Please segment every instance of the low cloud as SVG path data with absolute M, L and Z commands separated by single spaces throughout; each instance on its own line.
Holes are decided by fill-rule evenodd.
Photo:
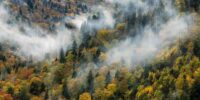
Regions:
M 137 9 L 141 9 L 142 13 L 140 12 L 134 12 L 137 10 L 133 10 L 129 9 L 129 12 L 137 16 L 130 16 L 136 18 L 134 23 L 136 23 L 140 18 L 148 16 L 148 20 L 152 20 L 150 22 L 144 25 L 140 25 L 143 23 L 139 22 L 140 27 L 140 31 L 130 31 L 130 33 L 134 32 L 134 37 L 130 36 L 127 36 L 127 38 L 123 40 L 122 40 L 107 52 L 108 57 L 107 62 L 109 64 L 116 63 L 120 62 L 125 64 L 128 66 L 130 66 L 134 64 L 147 62 L 149 60 L 153 58 L 157 53 L 161 51 L 165 48 L 176 42 L 177 39 L 183 39 L 189 35 L 188 28 L 192 21 L 190 15 L 180 16 L 173 5 L 171 0 L 165 1 L 161 0 L 157 0 L 153 1 L 149 0 L 142 1 L 138 0 L 126 0 L 123 2 L 118 1 L 120 0 L 106 0 L 109 2 L 118 4 L 124 7 L 122 11 L 126 12 L 126 11 L 129 7 L 129 3 L 133 3 L 132 7 L 130 8 Z M 160 5 L 164 3 L 164 6 Z M 137 15 L 140 14 L 139 18 Z M 151 12 L 155 12 L 156 13 L 151 13 Z

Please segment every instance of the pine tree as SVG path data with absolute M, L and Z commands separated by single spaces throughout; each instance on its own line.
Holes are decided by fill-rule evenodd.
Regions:
M 66 61 L 64 52 L 63 48 L 61 48 L 60 53 L 60 63 L 65 63 Z
M 87 78 L 87 89 L 92 95 L 94 88 L 94 78 L 92 72 L 92 71 L 91 69 Z
M 75 55 L 77 55 L 77 51 L 76 53 L 77 48 L 77 44 L 75 40 L 74 39 L 72 46 L 72 53 Z
M 77 69 L 73 68 L 72 78 L 76 78 L 77 74 L 76 70 Z
M 22 87 L 20 90 L 19 95 L 19 100 L 30 100 L 30 98 L 28 94 L 29 93 L 27 87 L 23 86 Z
M 195 41 L 194 42 L 194 47 L 193 51 L 196 56 L 200 57 L 200 35 L 199 33 L 196 37 Z
M 48 92 L 49 94 L 48 90 L 49 92 L 48 88 L 45 92 L 45 95 L 44 100 L 48 100 L 49 98 Z
M 110 83 L 111 81 L 111 76 L 110 71 L 109 71 L 106 76 L 106 77 L 105 81 L 106 85 Z
M 33 11 L 34 7 L 35 0 L 27 0 L 27 5 L 29 6 L 29 10 L 32 11 Z
M 120 75 L 120 73 L 118 69 L 117 72 L 115 74 L 115 78 L 118 79 L 119 79 Z
M 66 79 L 63 84 L 63 86 L 62 95 L 68 100 L 70 99 L 70 96 L 67 84 L 67 83 Z

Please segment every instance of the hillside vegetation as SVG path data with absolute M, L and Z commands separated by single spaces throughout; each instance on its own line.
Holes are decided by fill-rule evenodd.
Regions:
M 77 41 L 73 41 L 72 48 L 66 52 L 62 48 L 60 51 L 60 56 L 51 62 L 47 61 L 37 62 L 27 60 L 17 56 L 11 52 L 14 48 L 10 48 L 5 44 L 0 44 L 0 100 L 199 100 L 200 98 L 200 22 L 200 0 L 191 0 L 190 4 L 184 0 L 176 0 L 176 5 L 180 12 L 180 17 L 190 12 L 195 23 L 190 28 L 190 36 L 185 39 L 186 40 L 177 39 L 176 42 L 157 54 L 155 58 L 152 58 L 150 62 L 144 64 L 139 63 L 128 68 L 124 63 L 105 64 L 104 62 L 107 58 L 106 50 L 112 47 L 112 44 L 122 39 L 127 35 L 127 29 L 129 26 L 128 20 L 124 22 L 117 23 L 114 29 L 108 29 L 104 28 L 96 31 L 94 36 L 88 35 L 86 34 L 82 39 L 82 43 L 78 45 Z M 34 3 L 34 10 L 23 6 L 12 5 L 11 9 L 15 9 L 17 13 L 21 13 L 18 17 L 23 19 L 25 18 L 31 22 L 36 23 L 44 27 L 48 23 L 47 27 L 51 26 L 50 22 L 44 22 L 51 18 L 60 18 L 60 16 L 66 16 L 66 12 L 76 12 L 73 10 L 80 8 L 74 6 L 66 8 L 65 14 L 57 9 L 50 9 L 47 7 L 41 6 L 39 1 L 39 3 Z M 33 12 L 30 14 L 23 14 L 26 12 Z M 41 8 L 46 12 L 40 12 Z M 34 18 L 41 21 L 35 21 Z M 93 66 L 101 66 L 97 68 Z M 33 7 L 33 4 L 28 6 Z

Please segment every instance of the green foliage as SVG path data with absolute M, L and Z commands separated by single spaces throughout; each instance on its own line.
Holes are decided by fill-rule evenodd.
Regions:
M 67 55 L 66 59 L 67 59 L 68 62 L 73 62 L 75 59 L 75 57 L 72 51 L 70 51 Z
M 55 68 L 53 72 L 54 77 L 53 78 L 54 82 L 57 83 L 62 83 L 63 79 L 66 77 L 70 76 L 72 72 L 72 65 L 70 64 L 62 65 L 64 64 L 60 64 L 56 66 L 54 66 Z
M 20 100 L 29 100 L 30 99 L 30 95 L 28 93 L 28 88 L 26 86 L 22 86 L 20 90 L 20 92 L 17 98 L 19 97 Z

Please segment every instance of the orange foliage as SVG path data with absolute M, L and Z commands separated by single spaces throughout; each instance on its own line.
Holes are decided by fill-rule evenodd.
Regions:
M 11 94 L 8 94 L 0 91 L 0 100 L 13 100 L 13 96 L 12 98 Z
M 19 73 L 19 78 L 26 79 L 27 79 L 33 74 L 34 70 L 33 68 L 28 68 L 30 69 L 27 68 L 23 68 L 25 69 L 21 69 Z

